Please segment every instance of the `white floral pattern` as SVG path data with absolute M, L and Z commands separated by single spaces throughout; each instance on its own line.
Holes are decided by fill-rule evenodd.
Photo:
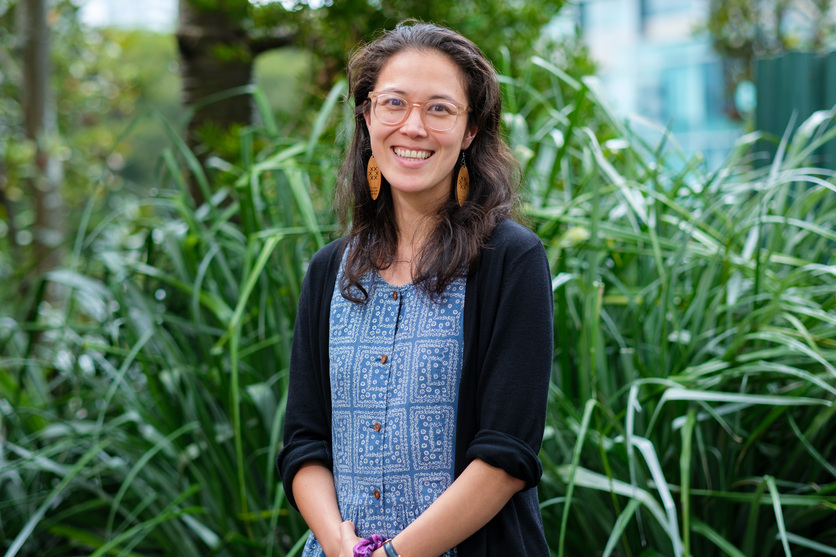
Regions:
M 460 278 L 451 284 L 440 299 L 435 301 L 411 284 L 397 287 L 388 284 L 375 273 L 369 273 L 361 282 L 370 296 L 366 304 L 355 304 L 343 298 L 336 286 L 331 302 L 329 350 L 332 405 L 332 439 L 334 476 L 342 518 L 355 522 L 358 535 L 364 538 L 375 533 L 391 539 L 420 515 L 453 481 L 453 470 L 456 413 L 463 354 L 463 315 L 466 279 Z M 303 552 L 303 557 L 319 557 L 325 554 L 311 533 Z M 455 547 L 444 556 L 455 557 Z

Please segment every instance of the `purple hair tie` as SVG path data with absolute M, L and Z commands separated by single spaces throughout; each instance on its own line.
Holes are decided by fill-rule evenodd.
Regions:
M 370 557 L 376 549 L 382 547 L 386 540 L 383 536 L 376 534 L 372 534 L 371 536 L 362 540 L 355 545 L 353 549 L 353 557 Z

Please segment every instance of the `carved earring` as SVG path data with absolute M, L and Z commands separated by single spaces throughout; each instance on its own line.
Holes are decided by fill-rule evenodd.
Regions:
M 456 186 L 456 196 L 459 206 L 462 206 L 468 195 L 470 184 L 469 172 L 466 166 L 465 154 L 462 150 L 462 159 L 460 168 L 457 175 Z
M 381 173 L 373 155 L 372 155 L 368 161 L 367 170 L 367 179 L 372 199 L 376 200 L 379 195 L 381 184 Z

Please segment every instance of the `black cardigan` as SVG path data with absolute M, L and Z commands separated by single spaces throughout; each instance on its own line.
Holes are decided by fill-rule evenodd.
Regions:
M 509 219 L 498 226 L 481 254 L 476 269 L 467 278 L 464 312 L 464 356 L 458 406 L 454 471 L 457 477 L 476 457 L 526 482 L 526 488 L 515 494 L 492 521 L 457 546 L 460 557 L 509 556 L 548 557 L 536 489 L 543 470 L 538 455 L 543 436 L 553 348 L 553 304 L 550 274 L 546 254 L 537 235 Z M 284 426 L 284 446 L 276 460 L 289 502 L 296 507 L 291 487 L 295 474 L 304 463 L 313 460 L 332 468 L 331 437 L 331 400 L 328 347 L 330 303 L 343 250 L 343 241 L 337 239 L 314 255 L 303 284 L 292 346 L 289 389 Z

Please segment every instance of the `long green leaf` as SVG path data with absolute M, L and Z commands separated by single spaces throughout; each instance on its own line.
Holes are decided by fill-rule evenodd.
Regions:
M 18 533 L 5 553 L 5 557 L 14 557 L 18 553 L 44 516 L 48 510 L 70 484 L 88 464 L 92 460 L 105 448 L 109 445 L 110 441 L 104 441 L 94 446 L 84 453 L 55 487 L 50 492 L 44 501 L 37 509 Z

